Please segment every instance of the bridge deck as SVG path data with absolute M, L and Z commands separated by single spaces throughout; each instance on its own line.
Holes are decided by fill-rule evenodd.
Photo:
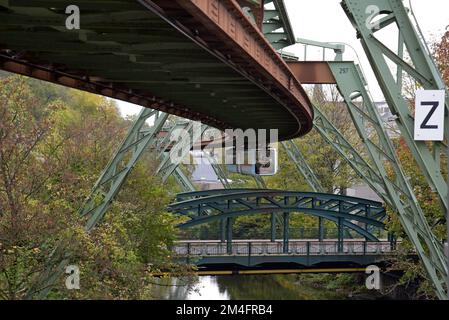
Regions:
M 180 261 L 193 263 L 201 267 L 210 267 L 214 268 L 231 265 L 244 267 L 272 266 L 277 268 L 286 266 L 295 267 L 314 267 L 322 265 L 339 266 L 362 266 L 384 261 L 387 256 L 393 253 L 392 243 L 386 241 L 372 242 L 357 240 L 345 240 L 342 245 L 343 250 L 339 251 L 338 240 L 332 240 L 321 241 L 295 240 L 289 240 L 288 254 L 283 252 L 283 241 L 272 242 L 261 240 L 238 240 L 232 242 L 232 253 L 228 253 L 227 244 L 219 241 L 180 241 L 175 244 L 173 251 Z
M 40 1 L 0 0 L 0 68 L 9 71 L 127 101 L 187 118 L 200 121 L 220 129 L 234 128 L 279 129 L 280 140 L 296 137 L 306 133 L 312 128 L 313 110 L 305 92 L 288 67 L 265 38 L 261 31 L 246 17 L 237 2 L 229 0 L 217 1 L 199 0 L 195 1 L 139 0 L 91 0 L 87 1 L 51 0 Z M 76 3 L 81 11 L 81 30 L 67 30 L 65 8 Z

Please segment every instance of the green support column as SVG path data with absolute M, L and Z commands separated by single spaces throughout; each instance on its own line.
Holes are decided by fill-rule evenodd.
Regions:
M 271 213 L 271 242 L 275 242 L 276 240 L 276 215 L 275 213 Z
M 232 218 L 227 218 L 226 221 L 226 234 L 227 248 L 227 252 L 229 255 L 232 254 L 232 222 L 233 224 Z
M 212 167 L 217 177 L 225 189 L 227 189 L 231 188 L 231 185 L 230 185 L 228 176 L 225 169 L 224 169 L 222 165 L 218 163 L 214 156 L 210 155 L 208 151 L 204 151 L 205 158 L 206 158 Z
M 347 16 L 356 29 L 367 56 L 391 111 L 396 117 L 396 122 L 402 136 L 407 143 L 415 159 L 429 183 L 438 195 L 444 208 L 447 209 L 447 199 L 448 193 L 446 181 L 440 170 L 441 152 L 445 148 L 441 142 L 414 141 L 414 117 L 408 101 L 402 91 L 402 77 L 397 78 L 391 66 L 393 64 L 426 89 L 439 90 L 446 90 L 444 82 L 433 60 L 432 55 L 418 30 L 417 31 L 407 9 L 401 0 L 362 0 L 356 1 L 344 0 L 342 4 Z M 390 25 L 397 28 L 399 37 L 398 42 L 404 44 L 410 59 L 410 63 L 406 61 L 402 44 L 397 52 L 390 50 L 378 37 L 377 32 Z M 389 12 L 388 16 L 381 18 L 377 25 L 369 25 L 371 12 L 365 9 L 370 6 L 375 6 L 382 12 Z M 446 98 L 446 109 L 449 110 L 449 102 Z M 434 148 L 439 151 L 433 154 Z
M 324 219 L 321 217 L 318 218 L 319 222 L 319 241 L 323 241 L 324 239 Z
M 184 192 L 189 192 L 196 191 L 196 189 L 192 182 L 184 173 L 181 169 L 180 167 L 179 167 L 175 169 L 175 170 L 172 174 L 175 178 L 178 183 L 182 188 Z
M 168 139 L 162 144 L 162 148 L 157 144 L 158 140 L 158 135 L 162 129 L 168 118 L 168 114 L 146 108 L 142 108 L 142 110 L 125 138 L 103 171 L 93 188 L 90 195 L 80 209 L 80 216 L 89 217 L 85 228 L 89 233 L 101 221 L 129 174 L 143 154 L 150 146 L 156 151 L 163 153 L 166 147 L 170 143 Z M 65 266 L 70 262 L 67 257 L 57 266 L 50 261 L 48 263 L 49 267 L 44 273 L 33 291 L 26 296 L 29 298 L 35 297 L 42 299 L 46 297 L 54 284 L 63 274 Z M 170 172 L 176 179 L 185 191 L 194 191 L 195 188 L 189 179 L 179 168 L 179 162 L 175 165 L 171 166 L 164 173 Z M 50 260 L 55 260 L 60 256 L 64 255 L 69 256 L 69 253 L 64 252 L 64 247 L 61 243 L 54 251 L 54 257 L 50 257 Z M 148 128 L 146 121 L 151 117 L 155 117 L 153 126 Z M 173 148 L 177 148 L 177 144 L 173 144 Z
M 220 238 L 222 243 L 225 243 L 226 241 L 226 221 L 223 219 L 221 219 L 220 222 Z
M 163 159 L 156 171 L 156 174 L 161 176 L 163 181 L 166 181 L 173 173 L 187 155 L 191 151 L 191 147 L 199 140 L 204 132 L 207 128 L 207 126 L 199 124 L 193 122 L 189 122 L 187 126 L 184 130 L 188 133 L 188 135 L 178 136 L 179 140 L 174 144 L 168 154 L 164 154 Z
M 404 173 L 392 142 L 385 128 L 381 117 L 365 86 L 365 82 L 360 68 L 352 62 L 328 62 L 336 81 L 338 89 L 343 97 L 357 132 L 364 144 L 377 175 L 380 179 L 382 197 L 387 204 L 397 212 L 404 230 L 414 245 L 440 296 L 445 298 L 443 284 L 447 272 L 442 244 L 434 235 L 417 200 L 409 180 Z M 392 169 L 396 179 L 392 179 L 387 170 L 387 166 Z
M 343 218 L 338 218 L 338 225 L 337 223 L 338 231 L 338 252 L 341 253 L 343 252 L 344 240 L 344 231 Z
M 291 160 L 294 163 L 297 170 L 304 178 L 314 192 L 324 192 L 324 189 L 318 179 L 314 172 L 308 164 L 301 151 L 294 141 L 284 141 L 281 143 L 284 149 Z
M 156 111 L 143 108 L 137 119 L 129 131 L 128 134 L 115 154 L 110 161 L 97 181 L 90 195 L 82 207 L 80 211 L 81 216 L 88 216 L 89 218 L 86 227 L 87 232 L 92 230 L 103 217 L 115 197 L 132 169 L 143 153 L 150 144 L 155 141 L 157 134 L 159 133 L 168 117 L 168 114 L 160 114 Z M 153 126 L 149 130 L 145 129 L 146 121 L 153 116 L 157 117 Z M 130 154 L 129 158 L 125 157 Z
M 289 212 L 284 212 L 283 215 L 283 253 L 288 253 L 289 251 Z

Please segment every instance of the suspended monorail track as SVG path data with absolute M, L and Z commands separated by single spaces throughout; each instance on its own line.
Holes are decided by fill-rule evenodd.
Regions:
M 5 70 L 122 100 L 204 123 L 220 129 L 237 128 L 278 129 L 280 140 L 291 139 L 305 134 L 312 129 L 313 110 L 310 102 L 300 83 L 264 36 L 258 25 L 247 17 L 237 2 L 232 0 L 216 1 L 199 0 L 195 1 L 101 0 L 78 1 L 50 0 L 40 1 L 0 0 L 0 67 Z M 67 17 L 65 10 L 71 4 L 79 5 L 81 28 L 77 30 L 68 30 L 65 25 Z

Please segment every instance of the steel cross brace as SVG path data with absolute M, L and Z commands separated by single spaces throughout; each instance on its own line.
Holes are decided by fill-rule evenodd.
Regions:
M 319 181 L 319 180 L 312 169 L 308 164 L 301 151 L 294 141 L 283 141 L 282 145 L 293 163 L 294 163 L 296 168 L 300 174 L 304 177 L 306 181 L 312 189 L 313 191 L 318 192 L 324 192 L 324 189 Z
M 190 129 L 195 126 L 191 121 L 181 125 L 177 123 L 173 126 L 166 137 L 156 145 L 157 138 L 167 120 L 169 115 L 164 113 L 145 108 L 143 108 L 121 145 L 113 156 L 94 186 L 92 191 L 80 211 L 81 216 L 90 216 L 86 226 L 86 230 L 91 231 L 105 214 L 113 200 L 120 190 L 128 175 L 147 148 L 152 145 L 161 152 L 163 159 L 156 174 L 161 174 L 164 181 L 172 174 L 185 191 L 194 191 L 195 189 L 189 178 L 185 175 L 179 167 L 180 161 L 176 163 L 169 163 L 170 157 L 166 154 L 167 148 L 172 147 L 171 152 L 183 150 L 182 157 L 187 154 L 194 142 L 198 133 L 190 143 L 190 145 L 186 145 L 189 141 L 182 141 L 171 146 L 170 136 L 172 132 L 175 128 L 186 128 L 190 134 Z M 145 128 L 146 120 L 155 115 L 155 121 L 153 126 L 149 129 Z
M 448 204 L 447 193 L 448 195 L 447 185 L 440 169 L 441 151 L 443 145 L 440 141 L 432 143 L 432 149 L 424 141 L 414 141 L 414 118 L 407 101 L 402 94 L 402 77 L 404 72 L 418 82 L 424 89 L 445 90 L 445 85 L 433 61 L 425 43 L 416 30 L 401 0 L 342 0 L 342 6 L 355 28 L 389 106 L 392 112 L 397 118 L 396 122 L 414 157 L 432 188 L 436 191 L 443 206 L 447 210 Z M 396 25 L 399 31 L 398 51 L 394 52 L 385 46 L 381 41 L 376 38 L 376 32 L 393 23 Z M 389 14 L 376 23 L 370 24 L 370 13 L 366 13 L 366 9 L 370 5 L 379 8 L 379 12 Z M 399 69 L 395 76 L 387 63 L 393 63 Z M 404 44 L 412 63 L 404 61 Z M 449 110 L 449 100 L 446 98 L 446 109 Z
M 208 151 L 204 151 L 204 154 L 209 163 L 212 167 L 220 182 L 226 190 L 231 188 L 231 186 L 229 182 L 228 176 L 225 170 L 222 166 L 222 165 L 218 163 L 214 155 L 210 155 Z
M 416 248 L 420 256 L 439 297 L 445 299 L 444 286 L 444 281 L 447 270 L 443 248 L 441 244 L 434 236 L 417 201 L 413 191 L 403 172 L 393 146 L 383 125 L 377 109 L 367 91 L 361 70 L 353 62 L 327 62 L 333 74 L 340 92 L 344 98 L 360 137 L 364 143 L 370 156 L 371 163 L 366 162 L 360 155 L 316 107 L 315 110 L 316 115 L 315 127 L 321 134 L 349 163 L 353 168 L 391 208 L 396 208 L 405 231 Z M 385 168 L 386 162 L 390 165 L 396 177 L 396 182 L 389 177 Z M 312 45 L 327 47 L 327 43 L 312 42 Z M 359 105 L 356 101 L 359 97 L 363 99 L 363 104 Z M 341 56 L 337 55 L 335 60 L 341 60 Z M 373 136 L 372 128 L 374 128 L 375 135 Z M 368 129 L 367 123 L 372 127 Z
M 85 202 L 80 211 L 81 216 L 88 216 L 89 218 L 85 228 L 89 232 L 95 227 L 105 214 L 113 200 L 121 188 L 128 175 L 147 147 L 154 140 L 168 118 L 168 114 L 160 113 L 151 109 L 143 108 L 138 118 L 130 129 L 126 137 L 112 158 L 95 184 L 90 195 Z M 153 116 L 156 117 L 154 125 L 150 130 L 144 131 L 146 120 Z
M 329 66 L 336 80 L 339 91 L 343 97 L 360 138 L 364 143 L 373 165 L 381 179 L 381 193 L 385 195 L 384 200 L 392 206 L 397 212 L 405 232 L 415 247 L 435 287 L 440 298 L 445 297 L 443 285 L 445 281 L 447 272 L 443 247 L 432 232 L 410 184 L 402 169 L 393 145 L 384 126 L 378 110 L 365 87 L 366 85 L 360 69 L 353 62 L 329 62 Z M 393 168 L 395 180 L 387 173 L 387 167 Z
M 157 136 L 163 128 L 169 115 L 161 112 L 152 110 L 147 108 L 143 108 L 124 140 L 106 167 L 97 181 L 91 193 L 80 210 L 80 215 L 89 217 L 85 229 L 89 232 L 99 223 L 104 216 L 113 200 L 120 190 L 128 175 L 147 148 L 152 145 L 157 149 L 157 147 L 165 151 L 170 143 L 170 139 L 165 139 L 157 145 Z M 52 286 L 64 273 L 64 268 L 69 264 L 69 254 L 64 252 L 64 243 L 59 243 L 47 264 L 47 268 L 41 277 L 40 286 L 44 289 L 34 288 L 35 292 L 30 292 L 26 297 L 30 299 L 36 296 L 41 299 L 45 298 L 51 290 Z M 172 174 L 185 191 L 195 191 L 195 188 L 189 179 L 182 171 L 179 165 L 174 168 L 170 168 Z M 145 128 L 146 120 L 155 115 L 154 125 L 150 129 Z M 178 123 L 173 127 L 179 127 Z M 59 257 L 63 257 L 61 261 Z
M 197 190 L 196 189 L 192 182 L 184 173 L 181 169 L 179 165 L 174 171 L 172 174 L 172 175 L 176 180 L 178 184 L 182 187 L 185 192 L 193 191 Z
M 177 136 L 181 139 L 175 144 L 173 146 L 168 154 L 163 153 L 163 159 L 156 171 L 156 174 L 161 176 L 163 181 L 166 181 L 168 178 L 176 169 L 181 163 L 184 158 L 188 155 L 191 150 L 193 145 L 199 140 L 204 132 L 207 128 L 207 126 L 199 124 L 192 122 L 188 122 L 184 130 L 184 136 Z

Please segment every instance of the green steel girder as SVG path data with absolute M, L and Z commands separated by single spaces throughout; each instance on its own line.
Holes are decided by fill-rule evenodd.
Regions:
M 115 197 L 132 169 L 144 152 L 149 144 L 154 140 L 168 118 L 168 114 L 163 113 L 159 115 L 159 111 L 143 108 L 138 118 L 130 129 L 126 137 L 104 170 L 95 184 L 91 193 L 80 210 L 80 215 L 89 217 L 86 227 L 86 231 L 91 231 L 103 217 Z M 146 132 L 142 132 L 144 129 L 146 120 L 153 116 L 156 116 L 154 126 Z
M 295 108 L 290 99 L 298 100 L 288 87 L 293 84 L 297 90 L 300 86 L 293 77 L 291 83 L 281 82 L 270 73 L 266 65 L 257 62 L 253 50 L 246 51 L 238 41 L 241 37 L 226 42 L 213 40 L 216 33 L 226 37 L 225 30 L 219 28 L 220 21 L 214 21 L 211 16 L 203 15 L 200 7 L 185 1 L 108 0 L 75 1 L 82 11 L 82 29 L 68 32 L 65 26 L 66 19 L 65 8 L 74 3 L 69 0 L 37 0 L 33 1 L 11 0 L 0 0 L 0 68 L 10 71 L 126 101 L 179 116 L 193 119 L 222 129 L 231 128 L 278 128 L 281 138 L 293 137 L 311 127 L 311 110 L 307 110 L 308 122 L 303 116 L 299 116 L 301 102 Z M 252 25 L 244 19 L 234 0 L 226 0 L 227 11 L 239 26 L 238 30 L 246 33 L 266 56 L 272 66 L 279 67 L 279 72 L 291 78 L 290 72 L 271 48 Z M 252 61 L 254 70 L 247 72 L 248 58 Z M 281 90 L 275 93 L 272 89 L 279 86 Z M 157 11 L 156 2 L 164 9 Z M 241 117 L 242 111 L 251 117 Z M 307 100 L 301 89 L 301 98 Z M 202 30 L 200 37 L 194 32 Z M 207 24 L 203 18 L 212 22 Z
M 321 42 L 308 39 L 300 38 L 296 38 L 296 43 L 304 45 L 304 60 L 307 61 L 307 48 L 308 46 L 312 46 L 319 47 L 323 49 L 323 62 L 325 59 L 325 49 L 329 49 L 333 50 L 336 55 L 334 59 L 334 60 L 338 61 L 342 61 L 343 55 L 345 51 L 345 45 L 340 43 Z
M 125 138 L 98 179 L 90 195 L 86 200 L 80 210 L 81 216 L 89 216 L 85 229 L 89 232 L 99 223 L 106 213 L 132 169 L 143 154 L 149 147 L 153 147 L 155 151 L 166 153 L 169 147 L 176 148 L 178 144 L 172 145 L 170 139 L 162 139 L 158 142 L 158 135 L 163 128 L 168 118 L 168 114 L 146 108 L 142 108 L 141 112 L 128 132 Z M 27 296 L 28 299 L 35 297 L 42 299 L 46 297 L 50 291 L 53 285 L 64 273 L 64 268 L 68 265 L 70 254 L 64 252 L 64 243 L 60 243 L 57 247 L 47 263 L 47 267 L 42 275 L 38 285 L 29 292 Z M 183 172 L 179 165 L 170 168 L 170 172 L 185 191 L 191 192 L 196 189 L 190 180 Z M 153 126 L 148 129 L 145 121 L 154 116 L 155 118 Z M 170 128 L 175 128 L 185 127 L 185 122 L 180 123 L 176 123 Z M 186 124 L 189 127 L 190 122 Z
M 195 191 L 196 189 L 192 182 L 184 173 L 181 169 L 182 168 L 178 166 L 174 171 L 172 174 L 172 175 L 176 180 L 178 184 L 182 187 L 184 191 Z
M 168 118 L 168 114 L 163 113 L 149 109 L 143 108 L 121 145 L 113 156 L 94 186 L 93 190 L 80 211 L 82 216 L 90 216 L 86 229 L 90 231 L 102 218 L 108 209 L 113 200 L 120 190 L 128 175 L 147 148 L 152 145 L 156 148 L 165 159 L 160 166 L 166 164 L 167 158 L 166 151 L 170 147 L 174 150 L 178 150 L 179 143 L 171 146 L 170 135 L 174 128 L 185 128 L 188 130 L 193 127 L 193 122 L 189 122 L 175 123 L 164 139 L 156 144 L 157 140 L 157 136 L 161 131 Z M 178 164 L 170 164 L 168 169 L 158 171 L 157 174 L 164 173 L 163 179 L 164 181 L 171 175 L 173 175 L 184 191 L 194 191 L 195 188 L 190 180 L 182 171 Z M 150 129 L 145 128 L 146 121 L 153 116 L 156 116 L 154 125 Z M 191 150 L 189 145 L 186 149 Z
M 300 172 L 314 192 L 325 192 L 319 180 L 312 169 L 308 164 L 301 151 L 294 141 L 289 141 L 284 141 L 281 143 L 291 160 L 295 165 L 296 169 Z
M 163 153 L 163 159 L 160 164 L 156 171 L 156 174 L 161 176 L 163 181 L 167 180 L 181 163 L 184 158 L 188 155 L 191 150 L 193 145 L 199 140 L 204 132 L 207 128 L 207 126 L 190 121 L 184 129 L 183 128 L 185 135 L 179 137 L 178 142 L 173 146 L 168 154 Z
M 260 191 L 260 189 L 256 188 L 234 188 L 232 189 L 215 189 L 198 191 L 188 192 L 177 194 L 176 199 L 177 202 L 182 202 L 209 196 L 213 196 L 222 195 L 233 194 L 237 192 L 241 193 L 246 192 L 250 193 Z
M 314 128 L 318 131 L 325 141 L 331 145 L 353 169 L 370 187 L 374 191 L 385 201 L 386 198 L 386 203 L 390 205 L 388 195 L 382 186 L 383 184 L 382 179 L 376 171 L 360 154 L 360 152 L 353 147 L 343 135 L 327 118 L 320 110 L 319 108 L 315 107 L 315 113 Z
M 366 147 L 371 161 L 367 162 L 350 144 L 326 118 L 322 112 L 315 108 L 315 127 L 321 134 L 345 159 L 351 166 L 365 181 L 390 207 L 396 211 L 407 235 L 415 246 L 418 253 L 440 298 L 445 298 L 444 286 L 447 270 L 442 244 L 433 234 L 418 203 L 412 188 L 402 169 L 390 139 L 381 119 L 378 111 L 366 89 L 366 84 L 361 71 L 353 62 L 342 62 L 342 56 L 337 51 L 336 62 L 328 62 L 340 92 L 348 108 L 360 138 Z M 329 49 L 329 44 L 312 41 L 305 41 L 304 43 Z M 386 169 L 388 165 L 393 169 L 395 180 L 389 177 Z M 387 18 L 391 20 L 391 15 Z
M 218 265 L 225 266 L 234 266 L 233 270 L 238 269 L 259 268 L 265 270 L 312 267 L 310 271 L 318 270 L 324 265 L 329 267 L 342 268 L 340 272 L 345 272 L 343 267 L 366 266 L 380 263 L 388 259 L 388 255 L 391 255 L 391 244 L 387 242 L 360 242 L 348 241 L 343 244 L 347 247 L 344 253 L 338 252 L 338 241 L 327 241 L 323 242 L 309 241 L 291 241 L 288 254 L 283 253 L 282 243 L 273 244 L 254 241 L 234 242 L 232 255 L 227 253 L 225 245 L 214 242 L 184 242 L 177 243 L 174 248 L 177 254 L 176 261 L 189 264 L 193 263 L 203 269 L 210 267 L 214 271 Z M 351 247 L 358 248 L 358 252 L 351 252 Z
M 397 118 L 396 122 L 415 159 L 432 188 L 436 191 L 443 206 L 447 211 L 448 205 L 448 194 L 447 185 L 440 169 L 441 154 L 443 146 L 442 142 L 432 142 L 430 149 L 426 142 L 413 140 L 414 118 L 408 103 L 402 93 L 402 76 L 405 72 L 425 89 L 446 90 L 444 83 L 432 59 L 429 51 L 422 37 L 416 30 L 401 0 L 344 0 L 341 5 L 355 28 L 389 106 L 390 110 Z M 376 36 L 376 32 L 394 23 L 399 31 L 398 52 L 394 52 L 385 46 Z M 369 13 L 364 9 L 371 5 L 379 8 L 379 12 L 388 15 L 381 19 L 377 28 L 375 24 L 370 25 Z M 387 64 L 392 63 L 399 69 L 396 76 Z M 410 58 L 411 64 L 404 60 L 404 44 Z M 446 98 L 446 109 L 449 110 L 449 100 Z
M 213 169 L 218 179 L 225 189 L 229 189 L 231 186 L 229 182 L 229 179 L 226 171 L 221 164 L 217 163 L 217 162 L 214 156 L 209 154 L 208 150 L 204 151 L 204 154 L 206 158 L 209 162 Z
M 264 0 L 264 7 L 263 32 L 267 39 L 275 49 L 280 49 L 284 47 L 289 46 L 295 43 L 295 39 L 294 34 L 288 15 L 285 5 L 283 0 Z M 269 9 L 270 6 L 274 6 L 274 9 Z
M 383 229 L 385 225 L 379 220 L 385 213 L 385 209 L 380 202 L 350 197 L 330 194 L 273 190 L 235 189 L 237 190 L 224 190 L 220 195 L 220 191 L 189 193 L 181 196 L 181 198 L 192 198 L 169 205 L 169 210 L 175 213 L 189 216 L 191 220 L 178 227 L 185 228 L 205 223 L 247 215 L 280 212 L 284 213 L 284 221 L 287 212 L 300 212 L 324 218 L 351 229 L 371 240 L 378 240 L 373 234 L 360 226 L 361 223 Z M 353 223 L 355 220 L 359 224 Z
M 262 177 L 258 175 L 253 175 L 254 181 L 255 179 L 256 184 L 259 189 L 267 189 L 267 185 L 263 178 L 264 177 Z
M 397 213 L 405 232 L 413 244 L 438 292 L 440 297 L 444 296 L 444 281 L 447 272 L 443 247 L 433 234 L 428 224 L 411 186 L 401 167 L 400 163 L 377 108 L 369 95 L 360 69 L 353 62 L 329 62 L 329 66 L 336 80 L 337 86 L 349 110 L 353 122 L 360 138 L 364 143 L 372 163 L 382 182 L 382 189 L 380 193 L 385 194 L 383 198 Z M 394 173 L 394 179 L 387 173 L 387 168 L 391 168 Z

